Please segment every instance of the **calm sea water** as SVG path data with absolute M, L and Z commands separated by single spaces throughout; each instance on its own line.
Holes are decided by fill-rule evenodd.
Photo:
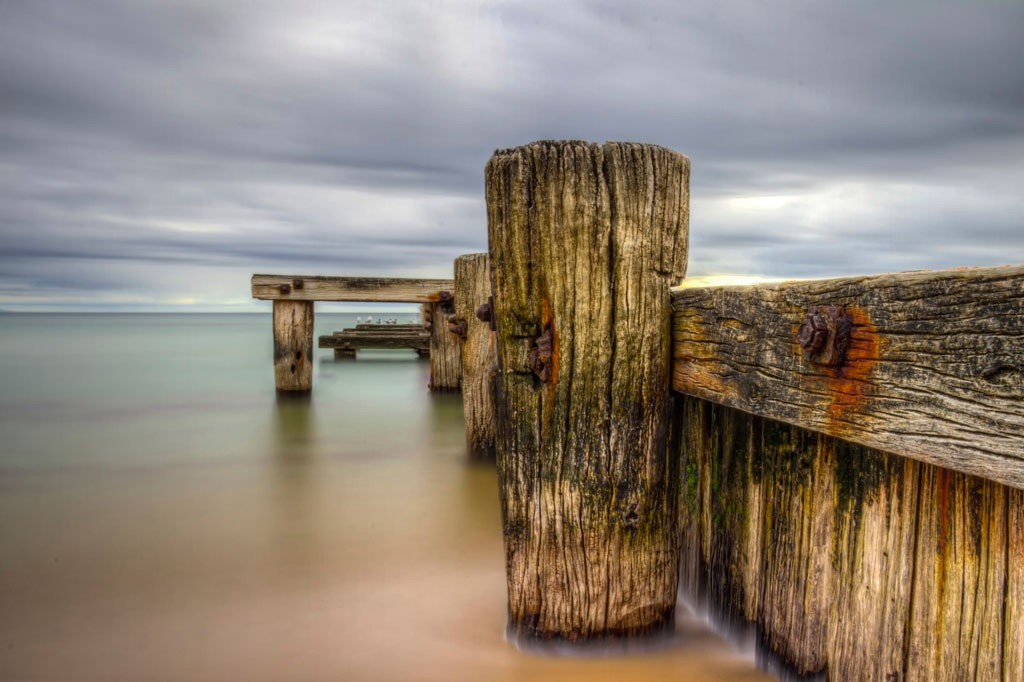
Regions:
M 663 650 L 630 656 L 546 656 L 520 651 L 504 640 L 504 579 L 497 489 L 493 464 L 470 462 L 465 451 L 460 397 L 427 393 L 428 363 L 404 352 L 377 352 L 335 362 L 329 350 L 318 353 L 310 401 L 278 401 L 273 388 L 270 315 L 42 315 L 0 314 L 0 680 L 763 680 L 750 655 L 738 653 L 697 619 L 681 612 L 678 639 Z M 351 326 L 356 315 L 318 315 L 316 334 Z

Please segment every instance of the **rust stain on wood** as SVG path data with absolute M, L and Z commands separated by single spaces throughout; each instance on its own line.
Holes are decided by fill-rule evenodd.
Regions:
M 541 331 L 550 330 L 552 342 L 552 355 L 550 363 L 548 384 L 550 392 L 557 383 L 559 372 L 560 347 L 559 338 L 554 319 L 549 299 L 545 297 L 541 299 Z
M 814 375 L 823 379 L 829 402 L 827 410 L 828 416 L 827 432 L 832 436 L 849 437 L 847 424 L 853 415 L 866 413 L 870 404 L 867 393 L 871 388 L 872 373 L 881 354 L 884 341 L 865 309 L 848 305 L 846 309 L 854 322 L 844 364 L 839 366 L 822 368 L 822 374 Z

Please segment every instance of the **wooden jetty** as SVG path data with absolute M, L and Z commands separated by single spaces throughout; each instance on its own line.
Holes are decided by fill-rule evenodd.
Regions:
M 252 298 L 273 301 L 274 374 L 276 390 L 283 393 L 303 393 L 312 390 L 314 305 L 316 301 L 359 302 L 408 302 L 436 306 L 449 299 L 454 288 L 454 280 L 432 279 L 304 276 L 255 274 L 251 277 Z M 431 365 L 433 374 L 434 357 L 457 351 L 442 343 L 445 339 L 431 340 Z
M 489 251 L 456 259 L 453 280 L 379 280 L 254 276 L 253 296 L 274 300 L 275 378 L 279 390 L 310 390 L 313 300 L 414 301 L 423 303 L 435 390 L 463 390 L 469 450 L 495 452 L 503 512 L 510 634 L 519 639 L 572 643 L 646 636 L 672 628 L 677 591 L 702 593 L 723 618 L 751 623 L 767 647 L 801 674 L 823 673 L 834 680 L 1024 680 L 1024 266 L 963 269 L 739 287 L 682 287 L 688 252 L 689 160 L 661 147 L 625 143 L 541 142 L 495 153 L 485 169 Z

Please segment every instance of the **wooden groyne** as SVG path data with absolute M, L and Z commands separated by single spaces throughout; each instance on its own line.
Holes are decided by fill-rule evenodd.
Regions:
M 311 388 L 313 300 L 421 302 L 429 339 L 433 390 L 463 390 L 469 450 L 495 452 L 502 500 L 510 633 L 521 639 L 577 643 L 644 636 L 670 629 L 678 592 L 701 591 L 720 615 L 755 626 L 764 645 L 797 671 L 838 680 L 1023 680 L 1024 659 L 1024 266 L 965 269 L 739 287 L 671 288 L 683 281 L 688 253 L 689 161 L 669 149 L 625 143 L 540 142 L 495 153 L 485 171 L 489 251 L 456 259 L 453 280 L 253 277 L 253 296 L 274 300 L 275 380 L 279 391 Z

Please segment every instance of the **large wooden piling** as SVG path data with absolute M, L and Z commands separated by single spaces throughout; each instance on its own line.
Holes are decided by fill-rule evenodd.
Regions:
M 666 446 L 669 408 L 670 330 L 669 287 L 683 279 L 687 257 L 689 160 L 672 151 L 654 146 L 624 143 L 541 142 L 495 153 L 486 167 L 485 178 L 499 369 L 497 388 L 497 460 L 501 490 L 507 568 L 509 634 L 531 639 L 581 641 L 655 633 L 673 627 L 679 560 L 676 462 Z
M 494 411 L 494 381 L 497 361 L 495 336 L 489 321 L 489 307 L 484 310 L 487 321 L 479 319 L 476 311 L 482 306 L 490 306 L 491 280 L 488 253 L 463 255 L 455 260 L 454 270 L 455 280 L 455 326 L 465 337 L 461 346 L 462 390 L 468 448 L 475 456 L 493 452 L 495 434 Z
M 461 338 L 449 330 L 448 318 L 454 314 L 454 305 L 451 289 L 440 292 L 439 300 L 433 301 L 424 305 L 424 315 L 425 323 L 430 332 L 430 377 L 429 390 L 436 392 L 459 391 L 461 383 Z
M 312 388 L 314 304 L 312 301 L 297 301 L 273 300 L 273 313 L 274 363 L 275 386 L 278 392 L 309 392 Z

